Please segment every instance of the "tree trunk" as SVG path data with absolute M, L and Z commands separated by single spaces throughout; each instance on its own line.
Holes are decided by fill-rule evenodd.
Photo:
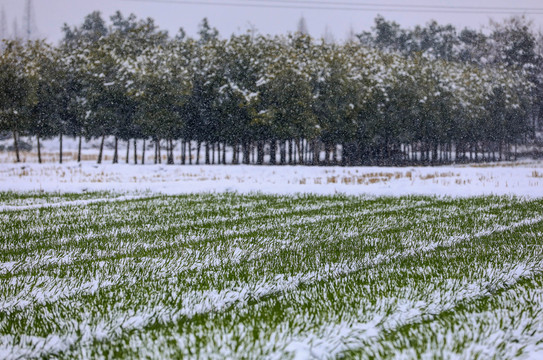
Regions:
M 304 160 L 303 159 L 303 149 L 301 148 L 303 145 L 303 138 L 302 140 L 298 139 L 296 139 L 296 147 L 298 154 L 298 159 L 300 164 L 303 164 Z
M 127 144 L 126 159 L 126 164 L 130 163 L 129 162 L 129 154 L 130 144 L 130 140 L 127 140 Z
M 261 140 L 260 139 L 257 143 L 257 162 L 256 160 L 257 165 L 263 165 L 264 161 L 264 142 Z
M 13 130 L 14 149 L 16 154 L 16 162 L 19 163 L 20 161 L 19 147 L 18 143 L 18 139 L 17 132 Z
M 312 146 L 311 148 L 312 143 L 308 140 L 307 139 L 303 142 L 305 142 L 305 158 L 304 162 L 307 164 L 311 162 L 312 162 Z
M 238 164 L 238 146 L 237 142 L 234 142 L 232 146 L 233 150 L 232 155 L 232 164 Z
M 298 155 L 298 160 L 299 164 L 304 164 L 306 159 L 305 158 L 304 140 L 303 138 L 299 140 L 298 139 L 296 143 Z
M 331 165 L 333 160 L 333 152 L 332 145 L 330 144 L 326 144 L 325 147 L 325 165 Z
M 192 153 L 191 144 L 191 140 L 189 140 L 188 143 L 188 154 L 189 164 L 192 165 Z
M 496 157 L 496 153 L 495 149 L 496 151 L 495 146 L 496 144 L 494 143 L 492 147 L 492 159 L 495 163 L 496 159 L 497 161 Z
M 288 163 L 289 165 L 293 165 L 293 151 L 292 142 L 290 141 L 288 141 L 288 148 L 289 146 L 288 153 Z
M 314 141 L 312 140 L 306 140 L 306 163 L 310 164 L 314 164 L 314 158 L 315 160 L 314 151 L 315 147 L 314 146 Z
M 173 165 L 174 163 L 173 146 L 173 140 L 171 139 L 169 139 L 169 150 L 167 156 L 168 157 L 167 164 L 169 165 Z
M 145 159 L 146 143 L 146 139 L 143 139 L 142 150 L 142 162 L 141 162 L 143 166 L 145 163 Z
M 209 143 L 207 140 L 205 143 L 205 165 L 210 164 L 210 160 L 209 147 Z
M 248 164 L 249 162 L 249 151 L 248 146 L 246 141 L 242 140 L 241 147 L 240 146 L 241 150 L 240 156 L 242 165 L 243 164 Z
M 63 162 L 63 135 L 61 132 L 60 136 L 59 147 L 59 163 L 62 164 Z
M 199 140 L 197 143 L 197 148 L 196 161 L 196 165 L 199 165 L 200 155 L 201 147 L 201 143 Z
M 181 141 L 181 164 L 184 165 L 185 165 L 186 159 L 186 142 L 183 138 Z
M 38 133 L 37 138 L 37 147 L 38 157 L 38 161 L 41 165 L 42 161 L 41 154 L 41 150 L 40 137 Z
M 133 142 L 134 148 L 134 164 L 137 164 L 138 163 L 137 154 L 137 140 L 135 137 Z
M 160 164 L 162 163 L 161 148 L 160 144 L 161 140 L 162 139 L 158 139 L 157 141 L 158 157 L 158 163 Z
M 226 149 L 227 143 L 225 142 L 223 142 L 222 155 L 222 164 L 225 165 L 226 165 Z
M 114 143 L 114 153 L 112 163 L 114 164 L 118 163 L 118 140 L 117 136 L 115 136 Z
M 170 144 L 169 139 L 166 139 L 166 164 L 170 165 Z
M 459 142 L 456 142 L 455 145 L 455 162 L 457 162 L 459 161 L 460 155 L 461 147 Z M 451 155 L 452 157 L 452 154 Z
M 437 143 L 433 143 L 432 159 L 432 163 L 435 164 L 439 161 L 438 156 L 438 145 Z
M 105 135 L 103 135 L 101 141 L 99 151 L 97 162 L 99 164 L 103 163 L 102 162 L 103 151 L 105 139 Z
M 243 164 L 249 164 L 250 162 L 250 147 L 247 141 L 245 139 L 242 144 L 243 152 Z
M 276 163 L 276 157 L 277 141 L 275 140 L 271 140 L 270 143 L 270 165 L 275 165 Z
M 280 143 L 280 163 L 281 165 L 285 165 L 286 163 L 286 142 L 285 140 L 281 140 Z
M 345 143 L 342 143 L 341 146 L 342 151 L 341 156 L 341 164 L 342 166 L 346 166 L 347 164 L 347 157 L 346 150 L 345 152 L 346 147 Z
M 155 139 L 154 144 L 154 164 L 157 164 L 158 162 L 158 149 L 157 142 Z
M 78 147 L 78 154 L 77 161 L 80 162 L 81 162 L 81 157 L 82 141 L 82 137 L 80 134 L 79 138 Z
M 212 159 L 211 163 L 214 164 L 215 164 L 215 143 L 214 141 L 211 145 L 211 161 Z
M 312 160 L 312 164 L 314 165 L 318 165 L 320 162 L 320 150 L 316 139 L 312 141 L 312 151 L 313 149 L 312 156 L 313 156 Z
M 309 141 L 308 139 L 307 142 L 307 161 L 312 164 L 315 165 L 315 158 L 316 160 L 315 151 L 316 147 L 315 145 L 315 141 L 313 140 Z

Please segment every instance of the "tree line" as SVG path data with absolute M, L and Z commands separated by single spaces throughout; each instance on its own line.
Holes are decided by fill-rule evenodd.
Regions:
M 281 36 L 262 35 L 252 31 L 225 39 L 203 19 L 196 38 L 188 37 L 182 29 L 173 38 L 158 28 L 152 19 L 138 19 L 133 15 L 126 17 L 117 11 L 107 24 L 99 12 L 92 12 L 80 26 L 63 26 L 64 38 L 57 47 L 41 41 L 4 40 L 0 53 L 0 131 L 11 133 L 18 162 L 20 135 L 36 138 L 38 158 L 41 163 L 41 140 L 58 136 L 61 163 L 63 136 L 79 137 L 78 160 L 81 160 L 81 139 L 100 139 L 98 163 L 102 161 L 105 137 L 114 136 L 114 162 L 118 162 L 118 141 L 133 142 L 134 154 L 138 152 L 136 140 L 143 140 L 143 161 L 148 140 L 154 144 L 155 162 L 159 162 L 164 149 L 169 165 L 174 163 L 173 149 L 180 144 L 181 164 L 192 164 L 204 152 L 205 163 L 226 163 L 227 147 L 231 153 L 231 163 L 381 165 L 422 164 L 469 161 L 511 159 L 516 146 L 534 138 L 542 102 L 540 40 L 524 19 L 514 18 L 494 26 L 491 34 L 466 29 L 459 33 L 451 26 L 442 26 L 434 22 L 414 29 L 403 29 L 396 23 L 377 17 L 371 32 L 359 34 L 356 40 L 339 43 L 316 39 L 299 32 Z

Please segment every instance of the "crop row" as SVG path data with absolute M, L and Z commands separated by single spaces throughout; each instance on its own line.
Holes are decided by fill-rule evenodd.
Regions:
M 237 195 L 233 194 L 209 195 L 159 196 L 75 204 L 67 197 L 65 206 L 3 210 L 0 234 L 3 250 L 0 259 L 0 357 L 15 358 L 19 356 L 100 357 L 191 357 L 334 357 L 338 356 L 415 358 L 434 353 L 444 337 L 447 341 L 442 354 L 480 355 L 484 349 L 509 357 L 541 346 L 536 340 L 542 326 L 537 319 L 520 313 L 540 314 L 541 282 L 543 278 L 543 201 L 495 197 L 461 199 L 418 197 L 401 198 Z M 506 325 L 521 316 L 516 353 L 507 352 L 484 339 L 484 334 L 495 333 L 506 339 Z M 528 311 L 514 302 L 523 297 Z

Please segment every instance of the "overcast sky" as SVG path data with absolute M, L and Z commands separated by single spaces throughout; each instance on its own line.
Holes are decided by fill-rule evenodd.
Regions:
M 55 43 L 62 38 L 61 28 L 63 24 L 77 25 L 82 23 L 84 16 L 95 10 L 99 10 L 107 20 L 117 9 L 126 15 L 133 13 L 140 17 L 152 17 L 161 28 L 167 30 L 173 35 L 182 26 L 189 35 L 195 35 L 202 18 L 207 17 L 211 25 L 217 28 L 222 36 L 226 37 L 233 33 L 244 32 L 252 27 L 265 34 L 283 34 L 296 29 L 296 25 L 301 16 L 305 17 L 309 31 L 313 36 L 321 37 L 327 26 L 337 39 L 344 39 L 352 28 L 355 33 L 370 29 L 377 14 L 382 14 L 385 18 L 394 20 L 406 27 L 412 27 L 418 24 L 424 24 L 433 18 L 441 23 L 451 23 L 459 29 L 465 27 L 480 28 L 488 23 L 490 18 L 498 20 L 508 16 L 512 10 L 500 9 L 501 13 L 491 13 L 490 8 L 516 8 L 526 10 L 526 16 L 533 20 L 536 30 L 542 29 L 543 21 L 543 0 L 455 0 L 386 0 L 271 0 L 267 2 L 262 0 L 205 0 L 201 1 L 171 0 L 32 0 L 37 28 L 40 35 Z M 21 26 L 26 0 L 0 0 L 0 8 L 5 14 L 8 32 L 12 33 L 14 20 Z M 448 8 L 433 10 L 411 7 L 408 13 L 398 5 L 433 5 L 455 7 L 463 13 L 454 13 Z M 368 6 L 369 10 L 356 10 L 359 4 L 383 4 L 390 5 L 390 11 L 375 5 Z M 310 9 L 318 5 L 325 9 Z M 348 10 L 335 10 L 341 7 L 348 7 Z M 235 4 L 245 4 L 248 6 L 232 6 Z M 291 8 L 278 8 L 272 6 L 283 6 Z M 266 4 L 272 7 L 261 7 Z

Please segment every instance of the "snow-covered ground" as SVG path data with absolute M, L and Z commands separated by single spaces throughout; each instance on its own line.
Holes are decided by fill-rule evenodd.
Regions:
M 159 192 L 169 194 L 201 192 L 216 192 L 233 191 L 242 193 L 253 192 L 288 194 L 292 193 L 402 195 L 416 194 L 429 195 L 469 196 L 497 194 L 533 197 L 543 197 L 543 161 L 524 161 L 504 163 L 431 167 L 340 167 L 213 165 L 154 165 L 149 161 L 144 165 L 126 164 L 122 162 L 114 165 L 107 161 L 99 166 L 92 160 L 86 160 L 81 163 L 74 161 L 72 156 L 65 156 L 65 163 L 61 165 L 53 162 L 38 164 L 29 160 L 22 163 L 13 163 L 13 154 L 3 151 L 0 155 L 0 191 L 48 191 L 73 192 L 109 190 L 123 192 Z M 77 142 L 68 140 L 64 148 L 72 155 Z M 54 154 L 56 143 L 52 140 L 44 150 L 45 154 Z M 83 153 L 96 152 L 91 143 Z M 34 159 L 35 153 L 24 153 L 24 157 Z M 124 155 L 122 147 L 119 152 Z
M 149 191 L 170 194 L 200 192 L 213 192 L 234 191 L 242 193 L 256 192 L 286 194 L 293 193 L 401 195 L 416 194 L 462 196 L 490 195 L 515 195 L 533 197 L 543 197 L 543 164 L 538 162 L 484 167 L 462 166 L 422 167 L 329 167 L 279 166 L 231 166 L 215 165 L 207 166 L 99 164 L 89 162 L 77 163 L 71 162 L 67 164 L 0 164 L 0 190 L 24 191 L 73 192 L 109 190 L 123 192 L 142 192 Z

